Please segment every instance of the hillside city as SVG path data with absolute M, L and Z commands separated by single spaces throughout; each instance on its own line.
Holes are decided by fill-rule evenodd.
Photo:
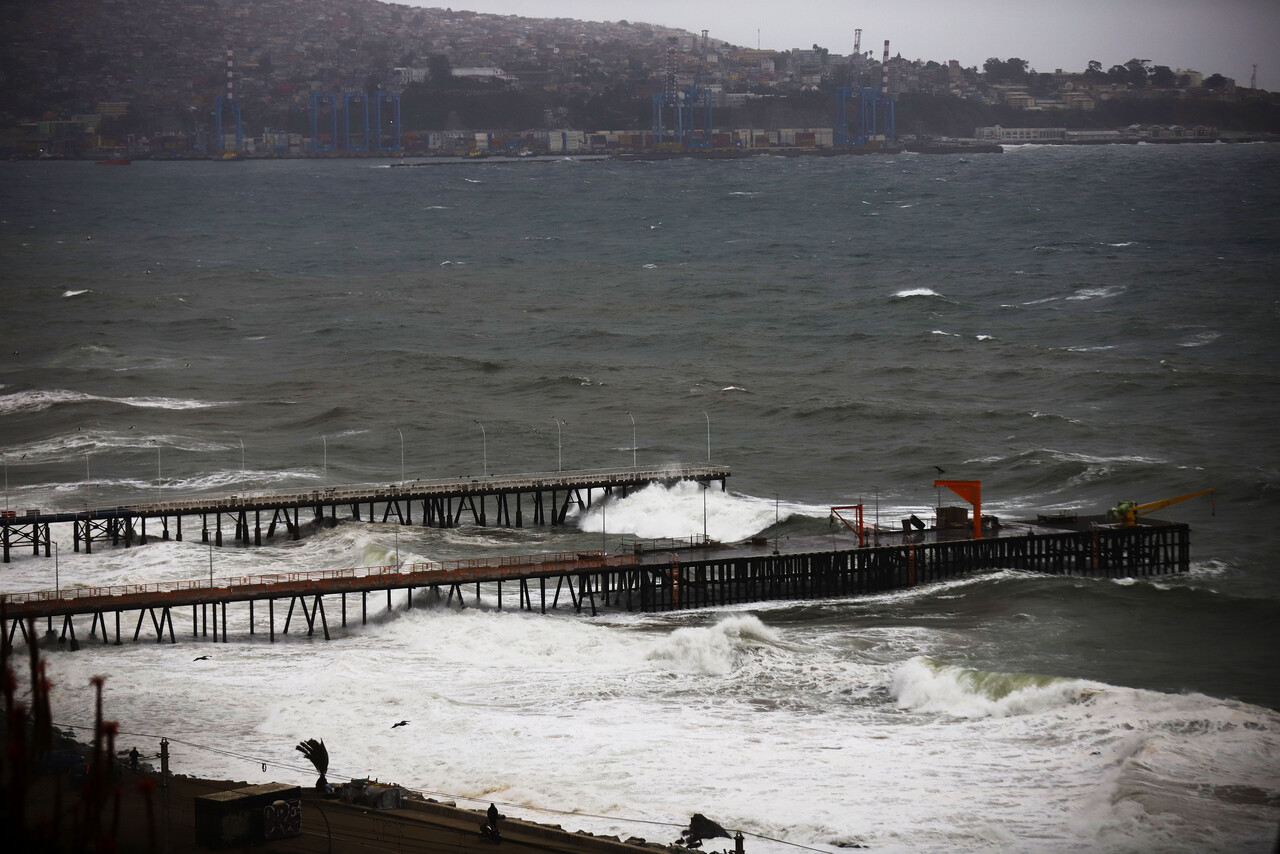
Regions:
M 1280 133 L 1280 97 L 1205 69 L 1171 68 L 1143 58 L 1089 62 L 1085 69 L 1034 69 L 1022 58 L 989 58 L 982 67 L 963 67 L 956 60 L 908 59 L 910 33 L 886 34 L 902 40 L 885 61 L 883 36 L 863 39 L 860 31 L 840 35 L 837 45 L 761 50 L 650 23 L 536 19 L 356 0 L 16 0 L 0 6 L 0 150 L 11 156 L 74 156 L 110 150 L 180 157 L 234 150 L 253 155 L 283 155 L 345 150 L 460 153 L 630 150 L 665 143 L 654 125 L 696 124 L 706 147 L 827 146 L 840 141 L 847 99 L 894 104 L 859 141 L 879 146 L 916 139 L 986 142 L 1210 139 Z M 378 118 L 360 127 L 360 147 L 349 144 L 352 93 L 360 107 L 376 106 Z M 684 92 L 706 112 L 674 113 Z M 230 131 L 232 103 L 242 121 L 242 135 Z M 343 107 L 344 146 L 336 118 Z

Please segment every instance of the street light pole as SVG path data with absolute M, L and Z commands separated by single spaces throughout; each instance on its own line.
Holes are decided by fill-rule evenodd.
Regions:
M 635 421 L 630 411 L 625 412 L 630 419 L 633 430 L 633 468 L 636 468 L 636 434 Z
M 60 583 L 58 557 L 58 543 L 52 540 L 51 544 L 54 550 L 55 566 L 55 594 L 56 598 L 60 599 Z
M 245 448 L 242 437 L 238 435 L 236 437 L 239 441 L 241 447 L 242 453 L 242 481 L 245 476 Z
M 484 476 L 488 478 L 487 463 L 487 434 L 483 424 L 478 420 L 474 421 L 480 428 L 482 432 L 482 448 L 484 472 Z
M 774 556 L 779 554 L 778 543 L 779 509 L 779 496 L 777 492 L 775 492 L 775 546 L 773 552 Z
M 405 462 L 404 439 L 402 430 L 397 425 L 396 429 L 400 437 L 401 467 L 401 485 L 403 486 L 405 480 Z
M 8 478 L 7 455 L 0 455 L 3 460 L 4 471 L 5 509 L 6 513 L 9 509 L 9 491 Z
M 324 434 L 320 434 L 322 439 L 323 447 L 323 484 L 327 486 L 327 438 Z
M 709 465 L 711 462 L 711 428 L 709 415 L 704 409 L 702 411 L 706 419 L 707 435 L 707 461 Z
M 556 423 L 557 429 L 558 471 L 562 471 L 562 454 L 561 431 L 562 424 L 568 423 L 557 417 L 553 417 L 553 421 Z
M 158 440 L 156 444 L 157 452 L 157 503 L 161 503 L 161 447 Z
M 703 522 L 703 547 L 709 544 L 707 528 L 707 492 L 709 488 L 709 481 L 702 483 Z

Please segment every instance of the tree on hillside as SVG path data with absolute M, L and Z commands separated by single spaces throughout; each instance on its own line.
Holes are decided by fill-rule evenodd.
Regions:
M 452 75 L 452 70 L 451 63 L 447 55 L 441 54 L 435 54 L 428 58 L 428 68 L 431 81 L 437 87 L 447 85 Z
M 1015 57 L 1002 61 L 995 56 L 986 60 L 983 67 L 989 83 L 1003 83 L 1022 84 L 1027 82 L 1027 71 L 1028 61 Z
M 1147 66 L 1150 65 L 1151 60 L 1134 58 L 1125 63 L 1126 75 L 1126 83 L 1132 88 L 1143 88 L 1147 85 L 1148 79 L 1148 73 Z
M 1227 85 L 1228 81 L 1223 75 L 1216 73 L 1204 80 L 1203 84 L 1205 88 L 1212 89 L 1218 89 L 1223 88 Z
M 1149 79 L 1152 86 L 1159 88 L 1172 88 L 1176 86 L 1178 82 L 1178 77 L 1168 66 L 1162 65 L 1157 65 L 1151 71 Z

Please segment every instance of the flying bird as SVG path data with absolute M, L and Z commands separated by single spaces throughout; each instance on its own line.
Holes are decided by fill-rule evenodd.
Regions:
M 407 720 L 403 720 L 399 722 L 394 724 L 393 724 L 391 728 L 397 728 L 407 725 L 411 722 Z
M 936 465 L 934 465 L 934 467 L 938 473 L 939 474 L 941 474 L 945 473 L 944 469 Z
M 207 655 L 203 655 L 201 656 L 196 658 L 192 660 L 194 661 L 198 661 L 209 660 L 211 656 Z

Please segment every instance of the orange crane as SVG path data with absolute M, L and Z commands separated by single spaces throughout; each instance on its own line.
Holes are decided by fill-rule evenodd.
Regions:
M 866 531 L 864 523 L 863 504 L 847 505 L 834 506 L 830 507 L 829 523 L 838 517 L 844 525 L 857 534 L 860 547 L 866 547 Z M 852 524 L 839 511 L 856 510 L 856 524 Z
M 1118 527 L 1132 527 L 1138 524 L 1137 517 L 1152 511 L 1203 495 L 1216 492 L 1216 488 L 1209 488 L 1179 496 L 1148 503 L 1139 504 L 1131 500 L 1120 501 L 1115 507 L 1108 511 L 1108 518 L 1117 523 Z M 1216 512 L 1216 501 L 1214 507 Z

